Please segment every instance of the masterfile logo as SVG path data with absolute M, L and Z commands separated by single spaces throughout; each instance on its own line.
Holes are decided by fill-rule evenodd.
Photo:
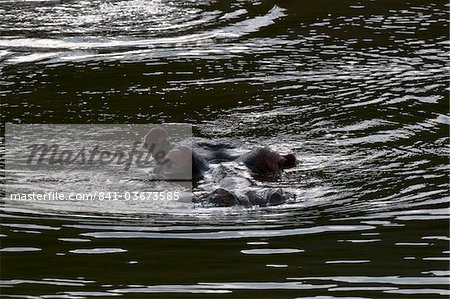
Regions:
M 21 192 L 21 187 L 29 185 L 26 181 L 32 181 L 34 186 L 38 185 L 42 187 L 45 192 L 56 191 L 48 187 L 75 186 L 67 180 L 91 180 L 104 174 L 102 178 L 108 181 L 108 174 L 114 174 L 114 179 L 122 177 L 124 181 L 128 180 L 169 181 L 166 177 L 160 176 L 156 170 L 166 166 L 172 162 L 165 157 L 169 149 L 159 146 L 156 139 L 155 144 L 148 144 L 148 140 L 144 140 L 150 129 L 160 127 L 169 133 L 174 142 L 188 145 L 192 137 L 192 130 L 190 125 L 186 124 L 142 125 L 134 125 L 78 124 L 74 125 L 62 124 L 14 124 L 8 123 L 5 127 L 5 175 L 6 191 L 11 187 L 16 192 Z M 190 181 L 193 177 L 184 175 L 179 177 L 176 172 L 169 180 L 176 181 Z M 29 193 L 36 190 L 23 190 Z M 186 161 L 186 165 L 190 165 L 191 161 Z M 192 159 L 189 155 L 185 159 Z M 52 181 L 54 184 L 45 184 Z

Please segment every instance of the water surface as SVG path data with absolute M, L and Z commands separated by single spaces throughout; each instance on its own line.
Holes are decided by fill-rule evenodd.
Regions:
M 202 208 L 186 202 L 135 207 L 122 201 L 109 206 L 102 203 L 53 204 L 2 200 L 1 240 L 1 295 L 6 298 L 79 298 L 104 297 L 159 298 L 446 298 L 449 294 L 448 132 L 450 123 L 448 101 L 448 4 L 444 1 L 246 1 L 176 1 L 152 0 L 106 1 L 0 1 L 0 92 L 3 123 L 135 123 L 192 122 L 197 139 L 237 143 L 242 152 L 264 143 L 281 152 L 293 151 L 302 163 L 285 173 L 281 181 L 261 183 L 266 187 L 282 188 L 296 194 L 295 200 L 279 207 L 247 209 L 237 208 Z M 42 190 L 66 187 L 146 190 L 145 173 L 133 170 L 127 173 L 108 171 L 55 177 L 45 182 L 19 172 L 8 184 L 20 188 Z

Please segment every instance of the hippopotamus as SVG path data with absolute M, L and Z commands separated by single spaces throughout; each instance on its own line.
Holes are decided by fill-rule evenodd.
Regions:
M 234 155 L 229 152 L 230 146 L 225 144 L 199 143 L 192 145 L 174 145 L 170 143 L 167 131 L 159 127 L 154 127 L 144 136 L 144 147 L 150 151 L 153 157 L 158 164 L 154 172 L 168 180 L 190 180 L 197 182 L 204 178 L 205 174 L 211 170 L 211 165 L 231 162 L 245 165 L 250 170 L 252 175 L 259 179 L 272 179 L 280 177 L 284 169 L 295 167 L 297 160 L 294 154 L 281 155 L 268 147 L 258 147 L 241 155 Z M 232 206 L 236 205 L 249 206 L 260 206 L 277 205 L 286 201 L 286 197 L 281 189 L 273 190 L 248 190 L 244 192 L 236 192 L 232 189 L 243 190 L 242 185 L 238 189 L 236 183 L 229 183 L 238 181 L 248 187 L 252 184 L 248 178 L 244 178 L 236 173 L 223 173 L 227 174 L 213 179 L 220 187 L 207 195 L 195 200 L 196 202 L 204 200 L 215 206 Z
M 180 145 L 174 146 L 169 142 L 167 130 L 157 127 L 152 129 L 144 136 L 144 147 L 152 151 L 153 156 L 158 163 L 166 165 L 158 170 L 164 172 L 168 176 L 191 168 L 192 177 L 193 181 L 202 178 L 205 171 L 209 170 L 209 164 L 213 163 L 234 161 L 243 163 L 256 175 L 266 177 L 279 177 L 284 169 L 295 167 L 298 164 L 295 155 L 291 154 L 281 155 L 268 147 L 258 147 L 242 155 L 231 155 L 225 151 L 230 147 L 222 144 L 209 144 L 203 143 L 195 145 L 191 147 Z

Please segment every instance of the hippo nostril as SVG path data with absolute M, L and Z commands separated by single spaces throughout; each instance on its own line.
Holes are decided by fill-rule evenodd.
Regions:
M 225 207 L 234 206 L 239 204 L 239 201 L 235 195 L 225 189 L 221 188 L 219 188 L 214 191 L 209 197 L 209 202 L 214 205 L 221 207 Z
M 203 197 L 208 202 L 216 206 L 232 206 L 236 205 L 247 206 L 257 205 L 262 206 L 283 204 L 287 199 L 283 192 L 264 190 L 245 192 L 243 187 L 258 186 L 252 179 L 267 181 L 277 181 L 282 177 L 283 169 L 294 167 L 298 163 L 294 154 L 281 155 L 268 147 L 258 147 L 242 155 L 232 155 L 225 151 L 223 145 L 218 146 L 204 145 L 199 142 L 195 148 L 185 145 L 172 145 L 168 139 L 168 133 L 164 128 L 154 127 L 144 137 L 144 147 L 150 150 L 153 157 L 157 164 L 154 173 L 164 178 L 174 180 L 193 180 L 194 182 L 211 177 L 215 180 L 215 184 L 233 191 L 233 193 L 223 188 L 219 188 Z M 210 177 L 203 174 L 209 170 L 213 170 L 212 163 L 229 168 L 228 163 L 236 164 L 242 163 L 252 172 L 248 175 L 240 175 L 236 166 L 233 171 L 215 176 L 213 172 Z
M 282 204 L 286 202 L 287 198 L 283 193 L 284 192 L 280 189 L 279 189 L 275 191 L 271 191 L 268 195 L 268 205 L 278 205 Z

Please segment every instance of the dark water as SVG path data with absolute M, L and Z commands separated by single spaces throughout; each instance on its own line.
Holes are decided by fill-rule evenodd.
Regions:
M 134 298 L 443 298 L 449 297 L 449 263 L 448 136 L 450 123 L 448 97 L 449 4 L 445 1 L 224 1 L 192 1 L 137 0 L 131 1 L 0 1 L 0 88 L 2 123 L 136 123 L 190 122 L 198 138 L 237 142 L 244 151 L 262 143 L 280 151 L 294 151 L 302 163 L 285 174 L 282 181 L 263 183 L 288 190 L 297 195 L 295 202 L 277 207 L 252 209 L 228 208 L 199 208 L 187 202 L 136 209 L 123 203 L 119 206 L 68 204 L 55 206 L 2 200 L 1 240 L 1 296 L 5 298 L 78 298 L 118 296 Z M 131 171 L 125 180 L 119 172 L 80 173 L 81 181 L 74 177 L 58 177 L 46 186 L 22 173 L 10 185 L 26 184 L 27 188 L 52 188 L 58 185 L 105 187 L 105 180 L 120 188 L 146 189 L 141 173 Z

